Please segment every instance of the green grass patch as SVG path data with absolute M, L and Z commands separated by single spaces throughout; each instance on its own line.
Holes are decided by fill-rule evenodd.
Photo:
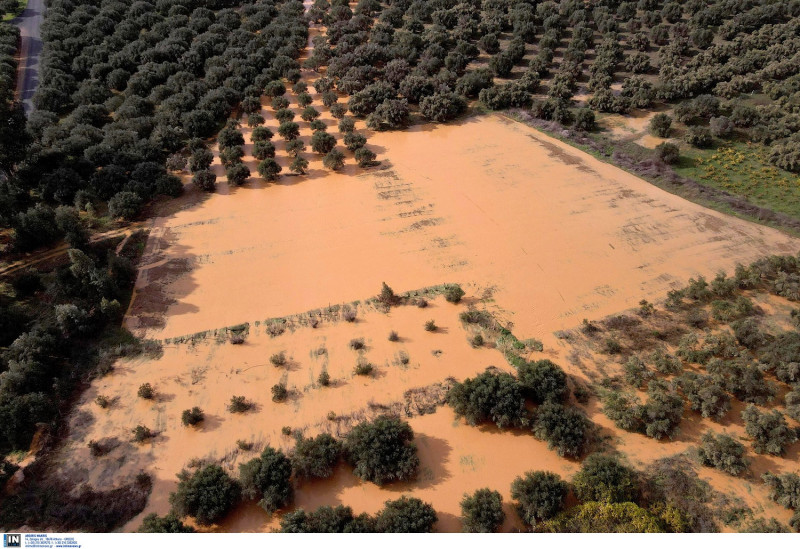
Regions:
M 27 0 L 18 0 L 18 9 L 14 12 L 9 12 L 4 14 L 1 21 L 5 22 L 9 21 L 19 15 L 24 10 L 27 5 Z
M 737 142 L 727 142 L 716 149 L 704 150 L 689 148 L 682 151 L 681 162 L 674 168 L 680 175 L 694 179 L 704 184 L 718 188 L 743 197 L 753 204 L 800 218 L 800 176 L 780 169 L 770 164 L 768 158 L 768 148 L 760 144 Z

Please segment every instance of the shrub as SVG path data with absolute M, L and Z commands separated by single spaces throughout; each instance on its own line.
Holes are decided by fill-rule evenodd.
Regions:
M 702 436 L 701 445 L 698 450 L 698 455 L 701 463 L 705 466 L 714 467 L 732 475 L 737 476 L 744 472 L 749 466 L 749 460 L 745 458 L 745 449 L 743 445 L 728 435 L 724 434 L 715 435 L 709 431 Z
M 516 509 L 519 516 L 528 526 L 535 526 L 538 521 L 550 519 L 563 510 L 567 494 L 570 486 L 556 474 L 549 472 L 537 471 L 527 473 L 522 477 L 518 477 L 511 483 L 511 496 L 516 502 Z
M 721 116 L 719 117 L 713 117 L 710 119 L 709 128 L 712 136 L 724 138 L 730 136 L 735 128 L 729 117 Z
M 347 149 L 352 152 L 356 150 L 365 146 L 367 141 L 366 137 L 362 134 L 352 131 L 345 133 L 344 138 L 344 143 Z
M 751 403 L 742 413 L 747 434 L 753 439 L 753 449 L 760 454 L 782 455 L 786 447 L 797 440 L 797 436 L 794 430 L 789 428 L 782 414 L 774 409 L 771 413 L 766 412 L 762 413 Z
M 161 517 L 155 513 L 151 513 L 144 517 L 143 522 L 137 531 L 140 533 L 193 533 L 197 531 L 190 526 L 185 525 L 178 517 L 171 513 Z
M 363 360 L 359 360 L 356 365 L 353 372 L 357 375 L 364 376 L 370 375 L 374 371 L 374 366 L 370 362 Z
M 313 152 L 323 155 L 327 154 L 333 150 L 336 144 L 336 140 L 334 136 L 324 131 L 318 131 L 313 134 L 311 140 L 311 147 Z
M 134 219 L 138 214 L 142 206 L 142 199 L 138 194 L 127 191 L 121 191 L 113 196 L 108 203 L 108 210 L 110 218 L 120 218 L 128 220 Z
M 434 320 L 433 319 L 426 321 L 426 322 L 424 326 L 425 330 L 429 332 L 435 332 L 437 329 L 437 325 L 436 325 Z
M 448 393 L 447 402 L 453 409 L 457 418 L 464 417 L 470 425 L 477 425 L 482 423 L 493 422 L 500 428 L 519 425 L 524 414 L 524 399 L 520 383 L 510 375 L 506 373 L 495 373 L 488 371 L 479 375 L 473 379 L 467 378 L 464 382 L 455 384 Z
M 195 518 L 198 524 L 205 525 L 214 523 L 225 516 L 238 502 L 241 494 L 241 489 L 238 483 L 233 479 L 218 465 L 206 465 L 190 475 L 185 469 L 178 475 L 179 481 L 176 492 L 170 495 L 170 501 L 177 516 L 182 517 L 187 515 Z
M 151 400 L 155 397 L 155 393 L 150 383 L 143 383 L 139 388 L 137 394 L 141 398 Z
M 689 126 L 684 136 L 684 140 L 690 145 L 699 148 L 707 148 L 711 146 L 713 140 L 711 132 L 706 128 L 699 126 Z
M 216 188 L 216 174 L 208 170 L 201 170 L 194 173 L 192 180 L 192 183 L 201 190 L 208 192 L 213 192 Z
M 272 386 L 271 390 L 272 396 L 272 401 L 278 403 L 283 402 L 287 399 L 288 395 L 288 391 L 284 383 L 279 383 Z
M 710 376 L 702 376 L 692 372 L 686 372 L 679 380 L 680 387 L 688 400 L 691 409 L 700 413 L 704 417 L 710 417 L 715 420 L 721 420 L 731 408 L 730 397 L 723 386 Z
M 274 354 L 270 357 L 270 361 L 273 366 L 280 367 L 286 365 L 287 359 L 284 351 Z
M 533 435 L 542 440 L 546 440 L 550 449 L 556 450 L 559 456 L 578 457 L 584 453 L 588 444 L 588 433 L 591 423 L 582 411 L 573 407 L 566 407 L 560 404 L 548 401 L 537 409 L 532 428 Z
M 420 104 L 420 111 L 423 117 L 436 122 L 444 122 L 458 116 L 466 107 L 466 101 L 460 96 L 451 92 L 443 92 L 427 96 L 421 99 Z
M 234 413 L 242 413 L 247 411 L 252 408 L 252 403 L 248 402 L 244 396 L 233 396 L 228 407 L 229 412 Z
M 556 533 L 562 532 L 581 533 L 657 533 L 666 531 L 658 518 L 646 510 L 631 502 L 616 503 L 596 502 L 589 502 L 575 507 L 540 526 L 536 531 Z
M 343 167 L 345 158 L 343 153 L 335 148 L 326 154 L 323 158 L 323 165 L 330 170 L 337 171 Z
M 581 108 L 576 111 L 575 115 L 574 126 L 576 130 L 590 132 L 596 129 L 596 121 L 594 112 L 590 109 L 586 108 Z
M 346 459 L 354 468 L 354 474 L 363 480 L 373 482 L 379 486 L 389 482 L 409 480 L 416 476 L 419 465 L 416 447 L 413 443 L 414 433 L 408 424 L 395 417 L 383 415 L 370 422 L 364 422 L 357 425 L 345 436 L 344 449 Z
M 331 379 L 329 373 L 325 370 L 323 370 L 319 375 L 317 381 L 321 386 L 326 386 L 326 387 L 330 385 Z
M 658 137 L 664 138 L 668 138 L 671 130 L 672 118 L 666 114 L 662 113 L 659 113 L 654 115 L 649 124 L 650 133 Z
M 473 348 L 477 348 L 482 347 L 485 343 L 483 336 L 480 334 L 476 334 L 470 339 L 470 343 Z
M 423 502 L 417 498 L 402 496 L 399 500 L 387 501 L 383 509 L 377 515 L 375 519 L 375 527 L 378 532 L 385 533 L 430 533 L 438 519 L 435 511 L 431 505 Z
M 469 533 L 490 533 L 497 532 L 505 520 L 505 513 L 502 507 L 502 497 L 497 491 L 493 491 L 487 488 L 483 488 L 475 491 L 471 496 L 465 494 L 461 502 L 462 524 L 463 531 Z
M 796 510 L 800 508 L 800 476 L 795 473 L 788 473 L 777 475 L 767 472 L 762 475 L 763 480 L 770 489 L 770 498 L 787 508 Z
M 354 153 L 355 160 L 358 162 L 359 167 L 363 168 L 371 166 L 375 163 L 376 154 L 372 151 L 364 147 L 357 149 Z
M 673 143 L 665 142 L 656 146 L 655 151 L 656 158 L 657 158 L 666 164 L 672 165 L 677 163 L 680 157 L 680 151 L 678 146 Z
M 254 501 L 258 501 L 258 505 L 268 512 L 273 512 L 291 503 L 293 496 L 293 490 L 290 479 L 292 472 L 291 461 L 280 451 L 267 446 L 258 458 L 253 459 L 239 466 L 239 477 L 244 498 Z
M 569 393 L 566 374 L 559 366 L 547 359 L 526 363 L 519 367 L 518 372 L 519 383 L 522 388 L 524 396 L 539 404 L 549 401 L 562 402 L 568 397 Z
M 283 515 L 280 520 L 281 532 L 288 533 L 375 533 L 374 519 L 365 514 L 354 516 L 351 508 L 340 505 L 336 507 L 323 506 L 312 512 L 306 512 L 301 508 Z
M 349 347 L 354 350 L 360 350 L 365 348 L 365 343 L 363 338 L 352 338 L 349 343 Z
M 227 178 L 229 183 L 236 186 L 240 186 L 244 184 L 251 175 L 251 173 L 248 167 L 242 163 L 236 163 L 229 167 L 226 173 Z
M 111 404 L 111 400 L 107 397 L 103 395 L 98 395 L 95 400 L 96 404 L 102 408 L 108 408 Z
M 457 284 L 452 285 L 448 285 L 445 289 L 444 293 L 446 301 L 456 304 L 459 303 L 465 294 L 464 290 Z
M 614 456 L 602 454 L 592 454 L 584 461 L 580 471 L 573 478 L 573 489 L 576 496 L 582 502 L 595 501 L 605 503 L 619 503 L 637 500 L 639 493 L 639 484 L 637 472 L 624 465 Z
M 272 158 L 267 158 L 259 163 L 258 168 L 258 172 L 265 180 L 270 181 L 274 181 L 278 176 L 282 170 L 282 167 Z
M 397 332 L 393 330 L 389 332 L 388 340 L 394 342 L 400 341 L 399 340 L 399 336 Z
M 196 425 L 200 423 L 204 420 L 204 414 L 202 410 L 198 407 L 192 407 L 194 408 L 183 410 L 181 418 L 182 424 L 186 426 L 190 425 L 192 426 Z
M 292 465 L 297 478 L 328 478 L 333 475 L 334 469 L 342 454 L 342 444 L 327 433 L 323 433 L 314 438 L 298 438 L 293 452 L 291 456 Z
M 638 414 L 643 422 L 645 434 L 658 440 L 664 437 L 673 438 L 677 431 L 683 415 L 683 399 L 672 390 L 667 390 L 665 384 L 658 382 L 651 382 L 648 388 L 648 402 L 638 410 Z

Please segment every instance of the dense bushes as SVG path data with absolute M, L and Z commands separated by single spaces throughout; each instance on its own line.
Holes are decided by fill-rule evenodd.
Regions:
M 573 489 L 577 497 L 584 502 L 594 501 L 604 503 L 636 502 L 639 494 L 639 483 L 637 473 L 623 464 L 614 456 L 599 454 L 592 454 L 584 462 L 580 471 L 573 477 Z
M 504 373 L 495 373 L 488 371 L 478 375 L 475 379 L 468 378 L 462 383 L 456 384 L 449 392 L 447 398 L 448 403 L 453 409 L 457 417 L 464 417 L 469 424 L 474 425 L 493 421 L 500 428 L 518 425 L 524 413 L 524 400 L 520 383 L 511 375 Z
M 323 506 L 312 512 L 299 509 L 283 515 L 280 520 L 281 532 L 288 533 L 430 533 L 438 519 L 432 506 L 418 499 L 404 496 L 399 499 L 386 502 L 383 509 L 373 517 L 366 514 L 354 516 L 351 508 L 340 505 L 336 507 Z
M 419 460 L 416 454 L 416 447 L 413 443 L 414 432 L 407 423 L 390 416 L 380 416 L 371 422 L 361 423 L 348 433 L 344 441 L 344 453 L 347 460 L 354 468 L 354 474 L 362 479 L 380 485 L 395 481 L 409 480 L 415 477 L 419 466 Z
M 794 430 L 788 427 L 782 414 L 775 410 L 771 412 L 761 412 L 751 404 L 742 413 L 747 434 L 753 439 L 753 449 L 760 454 L 766 453 L 774 455 L 782 455 L 788 445 L 793 443 L 798 439 Z
M 728 435 L 724 434 L 715 435 L 710 432 L 704 434 L 701 440 L 701 445 L 698 450 L 700 460 L 703 465 L 714 467 L 733 475 L 739 475 L 749 467 L 749 461 L 744 457 L 745 451 L 744 446 Z
M 502 497 L 498 492 L 486 488 L 475 491 L 472 495 L 465 494 L 461 502 L 463 532 L 471 533 L 489 533 L 496 532 L 502 525 L 505 518 L 505 514 L 502 508 Z
M 330 435 L 323 433 L 314 438 L 298 438 L 291 459 L 296 478 L 329 478 L 333 473 L 333 468 L 339 461 L 342 451 L 342 444 Z
M 290 480 L 292 472 L 292 463 L 282 452 L 267 446 L 262 452 L 260 456 L 240 465 L 240 479 L 242 496 L 247 499 L 257 501 L 259 506 L 268 512 L 272 512 L 289 504 L 293 498 L 293 490 Z
M 531 526 L 535 526 L 538 522 L 552 518 L 564 509 L 565 501 L 569 487 L 567 483 L 554 473 L 537 471 L 527 473 L 522 477 L 516 477 L 511 486 L 511 496 L 516 502 L 517 513 L 524 522 Z
M 205 525 L 217 522 L 222 518 L 238 503 L 241 493 L 240 485 L 217 465 L 206 465 L 192 474 L 184 470 L 177 476 L 180 480 L 176 492 L 170 495 L 170 502 L 177 517 L 192 516 L 198 524 Z

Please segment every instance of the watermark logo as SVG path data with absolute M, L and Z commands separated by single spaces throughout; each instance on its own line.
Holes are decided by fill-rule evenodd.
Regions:
M 22 547 L 22 534 L 3 534 L 3 547 L 14 548 L 18 548 Z

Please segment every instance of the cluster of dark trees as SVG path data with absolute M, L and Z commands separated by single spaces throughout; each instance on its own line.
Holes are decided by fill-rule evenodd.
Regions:
M 43 47 L 39 88 L 33 100 L 36 108 L 27 122 L 27 132 L 2 128 L 3 139 L 34 140 L 25 156 L 15 155 L 2 168 L 10 176 L 0 206 L 0 224 L 18 229 L 34 223 L 41 223 L 39 242 L 17 241 L 19 250 L 46 243 L 45 236 L 60 234 L 31 208 L 73 204 L 85 209 L 87 203 L 113 201 L 115 214 L 134 215 L 140 205 L 157 194 L 175 195 L 181 192 L 180 180 L 168 172 L 165 161 L 179 151 L 194 155 L 206 139 L 214 137 L 233 110 L 259 99 L 268 83 L 283 78 L 299 80 L 299 54 L 306 44 L 308 31 L 301 0 L 215 0 L 207 3 L 194 0 L 128 0 L 100 2 L 68 0 L 50 2 L 42 30 Z M 200 186 L 213 187 L 207 171 L 197 170 L 195 179 Z M 243 179 L 241 165 L 232 161 L 234 181 Z
M 516 478 L 511 485 L 511 495 L 520 519 L 534 532 L 639 532 L 684 532 L 693 530 L 693 518 L 690 513 L 672 504 L 669 497 L 652 488 L 653 478 L 626 465 L 615 455 L 593 453 L 585 460 L 569 484 L 553 472 L 533 471 Z M 502 522 L 497 514 L 499 493 L 495 497 L 478 490 L 472 497 L 466 497 L 462 503 L 465 526 L 475 524 L 479 526 L 467 531 L 494 531 Z M 567 509 L 568 496 L 571 491 L 579 503 Z
M 767 329 L 760 319 L 760 309 L 742 292 L 755 290 L 771 293 L 793 301 L 800 301 L 800 256 L 767 256 L 747 266 L 738 265 L 732 278 L 720 273 L 709 282 L 702 276 L 690 280 L 687 287 L 669 292 L 666 304 L 668 309 L 682 314 L 689 328 L 680 338 L 674 356 L 659 350 L 648 357 L 633 355 L 624 363 L 624 381 L 636 389 L 647 386 L 648 398 L 643 405 L 634 394 L 613 390 L 604 395 L 604 412 L 620 428 L 643 433 L 655 438 L 672 437 L 678 430 L 685 406 L 714 421 L 722 421 L 728 415 L 734 398 L 750 405 L 741 415 L 756 452 L 780 455 L 796 440 L 795 430 L 789 427 L 781 411 L 761 412 L 755 407 L 772 405 L 782 386 L 788 387 L 785 398 L 786 411 L 792 418 L 800 417 L 800 365 L 800 331 Z M 703 462 L 738 475 L 747 466 L 741 450 L 729 439 L 711 440 L 704 440 L 707 456 Z M 704 367 L 705 373 L 685 369 L 690 363 Z M 719 323 L 719 330 L 707 330 L 712 319 Z M 718 457 L 725 448 L 725 457 Z
M 302 481 L 330 477 L 342 459 L 352 466 L 356 476 L 379 485 L 413 479 L 419 466 L 411 426 L 396 417 L 385 415 L 357 425 L 340 441 L 328 434 L 321 434 L 314 438 L 297 437 L 294 450 L 288 456 L 268 446 L 262 452 L 260 456 L 240 465 L 238 478 L 233 478 L 217 465 L 206 465 L 191 473 L 185 470 L 180 473 L 177 491 L 170 496 L 173 511 L 165 517 L 149 516 L 143 526 L 144 531 L 179 531 L 181 517 L 192 516 L 201 525 L 216 523 L 244 499 L 255 502 L 269 513 L 290 505 L 294 493 L 293 480 Z M 374 518 L 353 517 L 349 508 L 329 509 L 308 514 L 301 510 L 286 515 L 281 522 L 283 531 L 298 532 L 328 532 L 331 528 L 340 528 L 333 531 L 429 532 L 438 518 L 432 508 L 416 499 L 402 498 L 387 504 L 386 508 Z M 327 522 L 337 515 L 336 527 Z
M 587 451 L 592 435 L 592 423 L 580 409 L 566 403 L 570 394 L 566 375 L 559 366 L 546 359 L 517 365 L 517 376 L 491 369 L 473 378 L 468 378 L 452 387 L 447 396 L 447 402 L 453 409 L 457 417 L 463 417 L 471 425 L 493 423 L 502 429 L 520 427 L 529 428 L 536 437 L 547 442 L 560 456 L 580 457 Z M 536 405 L 535 411 L 530 412 L 526 406 L 526 401 Z
M 709 146 L 711 136 L 726 137 L 736 128 L 745 129 L 749 137 L 767 143 L 777 140 L 771 160 L 783 169 L 800 170 L 800 140 L 793 136 L 800 123 L 796 107 L 799 41 L 800 6 L 799 2 L 700 0 L 685 2 L 654 0 L 624 1 L 602 0 L 589 4 L 579 1 L 553 2 L 478 0 L 393 1 L 361 0 L 352 10 L 346 0 L 318 0 L 308 14 L 310 21 L 326 25 L 326 35 L 317 39 L 308 67 L 326 67 L 329 80 L 340 92 L 350 95 L 348 106 L 356 116 L 370 116 L 375 128 L 400 127 L 407 116 L 407 105 L 417 106 L 424 117 L 436 121 L 448 120 L 463 111 L 465 98 L 477 98 L 490 109 L 529 108 L 538 117 L 591 131 L 587 111 L 575 111 L 574 95 L 584 88 L 593 94 L 587 104 L 594 111 L 626 113 L 632 108 L 647 109 L 656 101 L 679 103 L 705 94 L 729 100 L 726 117 L 738 110 L 752 111 L 756 115 L 738 125 L 730 119 L 714 124 L 707 118 L 694 120 L 692 145 Z M 750 107 L 745 95 L 755 92 L 770 93 L 771 104 Z M 388 122 L 386 113 L 397 112 L 396 122 Z

